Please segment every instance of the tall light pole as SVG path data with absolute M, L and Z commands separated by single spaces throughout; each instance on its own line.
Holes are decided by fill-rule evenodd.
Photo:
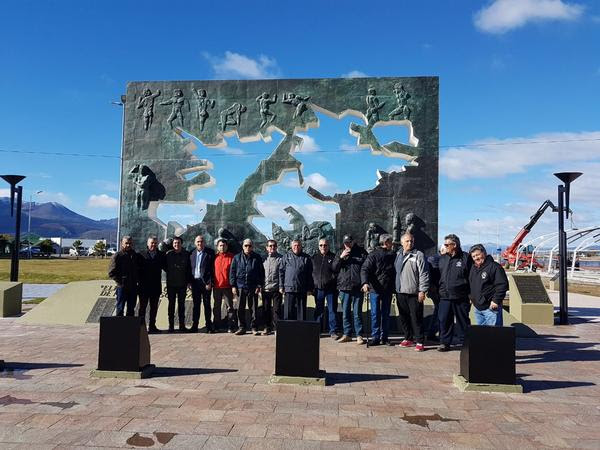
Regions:
M 31 250 L 31 217 L 32 199 L 34 194 L 30 194 L 29 210 L 28 217 L 28 255 L 29 259 L 33 258 L 32 257 Z M 34 195 L 38 195 L 44 191 L 39 190 Z
M 564 218 L 569 216 L 569 210 L 570 184 L 583 174 L 580 172 L 563 172 L 553 174 L 565 184 L 558 186 L 558 233 L 559 255 L 559 324 L 564 325 L 568 324 L 568 301 L 567 278 L 567 237 L 564 228 Z
M 121 219 L 122 184 L 123 172 L 123 154 L 125 134 L 125 111 L 126 95 L 121 95 L 120 101 L 112 101 L 111 104 L 122 107 L 122 133 L 120 155 L 120 162 L 119 195 L 119 201 L 117 223 L 117 237 L 116 235 L 117 247 L 118 247 Z
M 11 266 L 10 281 L 14 282 L 18 281 L 19 260 L 20 244 L 21 215 L 22 201 L 22 195 L 23 187 L 16 185 L 25 178 L 25 176 L 17 175 L 1 175 L 0 177 L 9 183 L 11 187 L 10 190 L 10 200 L 11 216 L 15 215 L 14 211 L 15 195 L 17 203 L 15 225 L 15 236 L 11 256 Z

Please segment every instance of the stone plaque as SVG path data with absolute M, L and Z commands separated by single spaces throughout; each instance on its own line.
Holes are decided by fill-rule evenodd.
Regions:
M 116 306 L 116 298 L 112 297 L 99 297 L 93 307 L 85 323 L 98 323 L 101 317 L 107 317 L 112 316 Z
M 546 290 L 539 275 L 520 275 L 514 274 L 513 277 L 521 298 L 522 303 L 551 303 Z

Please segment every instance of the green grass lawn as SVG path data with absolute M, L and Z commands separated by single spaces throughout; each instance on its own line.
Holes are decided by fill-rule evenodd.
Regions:
M 74 281 L 81 281 L 101 279 L 109 279 L 107 274 L 110 258 L 101 259 L 92 258 L 75 260 L 77 259 L 60 258 L 62 259 L 42 259 L 20 260 L 19 265 L 19 281 L 26 283 L 68 283 Z M 8 281 L 10 277 L 10 260 L 3 258 L 0 262 L 0 281 Z

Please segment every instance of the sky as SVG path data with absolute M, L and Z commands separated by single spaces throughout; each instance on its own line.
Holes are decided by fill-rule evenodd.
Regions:
M 118 204 L 122 108 L 110 102 L 118 101 L 128 81 L 396 76 L 438 76 L 440 80 L 440 139 L 439 240 L 452 231 L 466 242 L 484 241 L 507 244 L 546 198 L 556 202 L 558 180 L 551 174 L 561 171 L 579 171 L 585 174 L 572 185 L 573 227 L 600 226 L 600 3 L 592 0 L 467 0 L 375 1 L 366 2 L 324 0 L 297 2 L 267 1 L 169 1 L 34 1 L 4 2 L 0 19 L 0 173 L 23 173 L 25 201 L 57 201 L 79 213 L 98 219 L 116 217 Z M 347 133 L 349 120 L 337 121 L 320 115 L 321 126 L 305 133 L 303 151 L 295 155 L 304 163 L 304 173 L 312 185 L 328 193 L 364 190 L 374 186 L 376 169 L 395 170 L 402 161 L 355 151 L 356 140 Z M 185 224 L 198 221 L 206 201 L 231 200 L 239 181 L 258 163 L 258 157 L 246 153 L 272 152 L 281 137 L 273 135 L 273 141 L 244 144 L 228 138 L 228 148 L 219 152 L 199 147 L 197 156 L 211 155 L 216 167 L 212 176 L 223 181 L 210 192 L 196 192 L 194 205 L 160 206 L 159 218 Z M 308 219 L 332 218 L 336 208 L 312 203 L 291 174 L 257 200 L 259 206 L 269 218 L 285 225 L 282 203 L 303 207 Z M 556 215 L 548 211 L 530 235 L 534 236 L 556 230 Z M 406 140 L 406 131 L 378 131 L 380 140 Z M 254 223 L 262 229 L 270 228 L 270 220 L 260 218 Z M 8 192 L 0 185 L 0 197 Z

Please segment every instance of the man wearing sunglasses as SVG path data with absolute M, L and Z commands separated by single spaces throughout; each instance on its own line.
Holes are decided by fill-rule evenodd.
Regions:
M 243 242 L 243 250 L 234 257 L 230 269 L 230 282 L 234 296 L 238 296 L 239 300 L 238 317 L 239 327 L 235 334 L 238 335 L 244 335 L 247 329 L 246 316 L 246 304 L 251 312 L 251 330 L 254 335 L 258 335 L 257 310 L 258 312 L 258 297 L 264 282 L 265 277 L 263 263 L 261 258 L 257 253 L 253 251 L 253 243 L 251 239 L 245 239 Z
M 321 323 L 323 318 L 325 302 L 327 302 L 328 314 L 328 330 L 331 337 L 338 340 L 341 336 L 340 324 L 337 319 L 338 299 L 338 295 L 336 283 L 337 279 L 335 272 L 333 271 L 332 264 L 335 257 L 334 253 L 330 251 L 328 239 L 319 239 L 319 251 L 312 257 L 313 269 L 312 275 L 315 287 L 315 311 L 314 316 L 315 320 Z

